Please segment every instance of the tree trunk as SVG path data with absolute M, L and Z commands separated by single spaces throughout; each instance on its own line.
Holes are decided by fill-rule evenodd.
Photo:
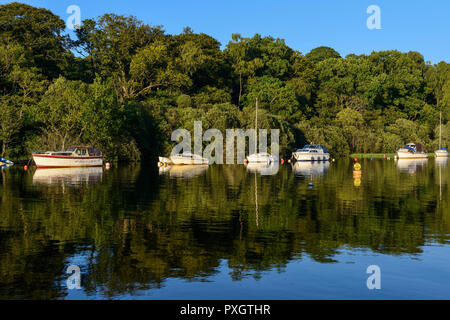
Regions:
M 240 73 L 240 87 L 239 96 L 238 107 L 240 107 L 241 98 L 242 94 L 242 73 Z
M 7 145 L 4 141 L 2 141 L 2 145 L 1 158 L 2 158 L 4 157 L 6 153 L 6 149 Z

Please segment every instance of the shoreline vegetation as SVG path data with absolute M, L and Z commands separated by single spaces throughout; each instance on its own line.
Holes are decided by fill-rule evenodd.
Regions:
M 432 65 L 418 52 L 381 51 L 368 54 L 342 56 L 330 47 L 318 47 L 305 54 L 288 47 L 283 39 L 256 35 L 249 37 L 233 34 L 223 50 L 216 39 L 204 33 L 196 33 L 187 26 L 181 34 L 169 35 L 161 27 L 144 23 L 135 17 L 109 14 L 83 21 L 72 37 L 67 34 L 65 22 L 51 11 L 19 3 L 9 3 L 0 7 L 0 157 L 15 159 L 30 159 L 33 151 L 59 150 L 75 145 L 92 145 L 102 150 L 107 161 L 134 161 L 169 154 L 175 143 L 170 141 L 171 133 L 178 128 L 193 130 L 193 121 L 202 121 L 204 130 L 215 128 L 223 132 L 227 129 L 240 128 L 246 130 L 254 127 L 255 99 L 259 99 L 258 123 L 260 129 L 280 129 L 280 153 L 285 159 L 295 150 L 310 142 L 325 145 L 334 158 L 358 154 L 390 154 L 411 140 L 419 142 L 429 151 L 438 147 L 439 111 L 443 114 L 442 145 L 449 147 L 450 140 L 450 64 L 443 61 Z

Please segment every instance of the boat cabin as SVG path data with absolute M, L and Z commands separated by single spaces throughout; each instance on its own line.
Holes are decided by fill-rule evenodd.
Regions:
M 306 145 L 301 149 L 297 150 L 297 152 L 302 153 L 328 153 L 327 149 L 325 146 L 321 145 L 317 145 L 309 144 L 311 145 Z
M 426 152 L 423 146 L 419 143 L 416 143 L 413 142 L 406 144 L 405 149 L 409 149 L 410 151 L 414 153 L 417 152 L 422 153 Z
M 65 156 L 86 157 L 99 157 L 103 154 L 97 149 L 92 147 L 73 147 L 71 148 L 66 149 L 68 150 L 57 152 L 50 151 L 45 153 L 49 155 L 60 156 Z

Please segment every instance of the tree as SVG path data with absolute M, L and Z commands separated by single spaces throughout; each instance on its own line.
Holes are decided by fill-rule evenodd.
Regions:
M 163 87 L 181 88 L 190 86 L 192 83 L 190 78 L 178 68 L 168 54 L 168 47 L 161 41 L 157 41 L 138 52 L 131 61 L 130 70 L 131 79 L 125 82 L 122 88 L 122 94 L 126 97 L 135 97 L 148 92 L 153 89 Z
M 59 17 L 48 10 L 34 7 L 24 4 L 15 2 L 5 5 L 0 5 L 0 41 L 4 43 L 6 42 L 13 41 L 19 44 L 26 49 L 26 55 L 28 62 L 34 64 L 47 78 L 52 79 L 58 77 L 65 62 L 67 50 L 70 46 L 70 40 L 68 36 L 64 34 L 65 26 L 65 22 Z
M 353 110 L 348 107 L 337 114 L 336 121 L 343 133 L 347 140 L 352 152 L 357 151 L 357 147 L 359 146 L 359 142 L 363 133 L 362 128 L 364 125 L 364 120 L 362 115 L 357 111 Z
M 241 34 L 232 34 L 232 41 L 229 42 L 227 46 L 227 53 L 231 59 L 231 61 L 235 74 L 237 74 L 239 78 L 239 85 L 238 106 L 240 106 L 243 93 L 244 85 L 244 78 L 254 76 L 257 70 L 263 67 L 263 61 L 258 57 L 253 57 L 251 54 L 247 38 L 242 38 Z
M 286 86 L 283 82 L 278 79 L 265 76 L 262 77 L 250 79 L 248 87 L 248 93 L 246 96 L 246 105 L 249 106 L 254 107 L 256 99 L 258 97 L 260 107 L 269 110 L 269 112 L 275 115 L 283 116 L 286 120 L 294 122 L 300 120 L 302 113 L 299 108 L 299 104 L 296 98 L 294 90 L 290 86 Z
M 151 44 L 157 39 L 164 36 L 164 32 L 160 26 L 154 27 L 144 24 L 139 20 L 132 16 L 124 16 L 112 14 L 106 14 L 96 19 L 88 19 L 83 21 L 82 26 L 75 31 L 77 35 L 78 39 L 76 43 L 80 52 L 84 54 L 90 60 L 93 69 L 104 78 L 111 77 L 113 78 L 121 94 L 127 97 L 130 83 L 130 66 L 133 59 L 137 52 Z
M 21 140 L 19 136 L 23 128 L 27 122 L 27 116 L 31 107 L 39 102 L 40 96 L 45 89 L 46 85 L 46 81 L 42 79 L 42 76 L 37 67 L 29 67 L 26 57 L 25 49 L 21 46 L 10 42 L 5 44 L 0 44 L 0 83 L 2 84 L 3 94 L 0 98 L 0 141 L 2 142 L 1 155 L 5 156 L 8 147 L 12 142 Z
M 337 59 L 341 58 L 340 54 L 332 48 L 324 46 L 322 46 L 311 50 L 308 54 L 304 55 L 306 59 L 311 61 L 316 64 L 327 59 L 328 59 L 332 58 Z

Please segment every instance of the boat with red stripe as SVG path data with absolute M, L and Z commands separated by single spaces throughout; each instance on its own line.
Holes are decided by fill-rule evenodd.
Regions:
M 37 153 L 33 154 L 33 159 L 35 163 L 38 168 L 59 168 L 82 167 L 99 167 L 103 165 L 103 157 L 100 151 L 93 147 L 75 147 L 66 149 L 65 151 L 48 151 L 44 153 Z

